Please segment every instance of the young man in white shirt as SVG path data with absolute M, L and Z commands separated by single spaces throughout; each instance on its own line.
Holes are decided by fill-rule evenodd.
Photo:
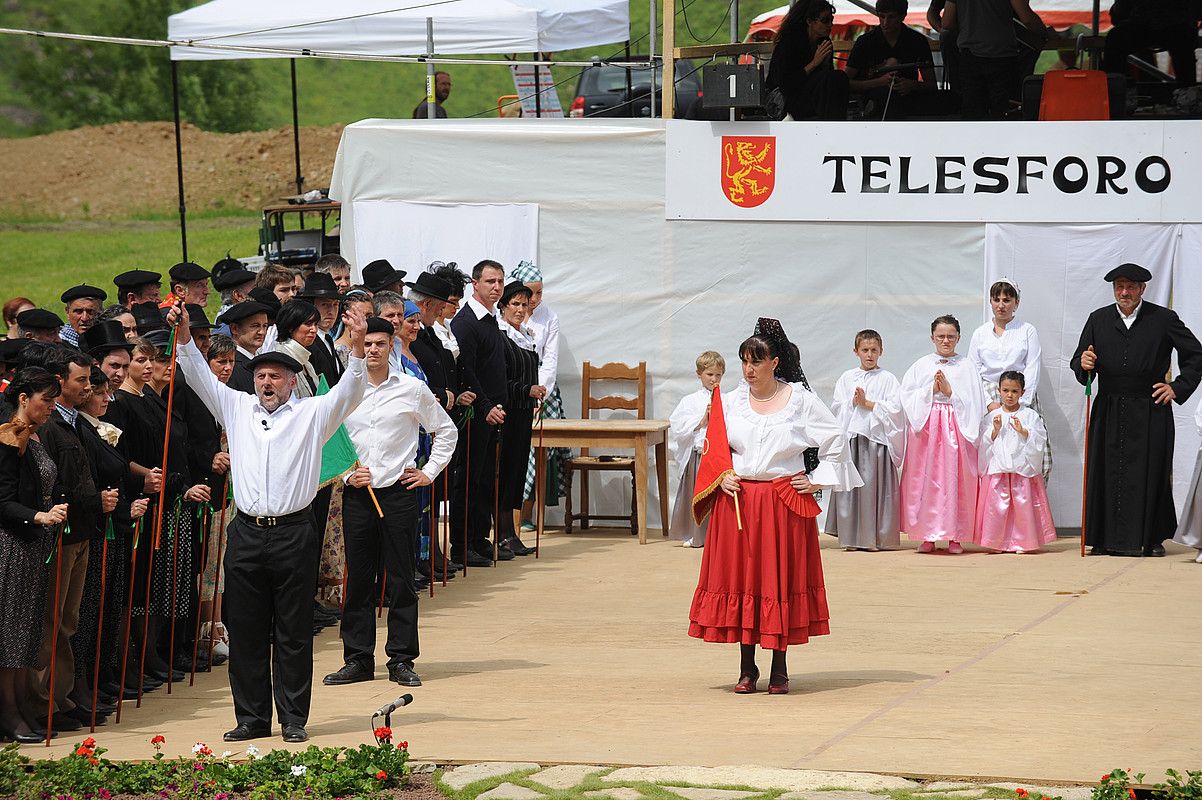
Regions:
M 418 656 L 418 598 L 414 589 L 415 543 L 419 519 L 418 488 L 429 486 L 450 462 L 457 442 L 457 428 L 426 385 L 390 364 L 394 325 L 381 317 L 368 318 L 365 344 L 368 384 L 363 401 L 344 423 L 359 457 L 359 465 L 347 478 L 343 501 L 343 514 L 347 577 L 341 632 L 344 648 L 344 667 L 324 678 L 325 685 L 341 685 L 373 679 L 376 630 L 374 612 L 381 569 L 386 573 L 390 598 L 385 649 L 390 680 L 405 686 L 422 685 L 412 665 Z M 428 460 L 419 470 L 416 465 L 419 432 L 423 428 L 435 437 Z

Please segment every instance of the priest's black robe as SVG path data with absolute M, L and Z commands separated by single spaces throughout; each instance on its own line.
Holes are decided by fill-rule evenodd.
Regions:
M 1085 384 L 1087 375 L 1080 365 L 1081 354 L 1092 344 L 1097 357 L 1095 391 L 1089 434 L 1089 461 L 1087 469 L 1086 543 L 1116 554 L 1138 555 L 1174 536 L 1176 521 L 1171 485 L 1174 438 L 1174 425 L 1171 407 L 1153 402 L 1153 386 L 1166 380 L 1172 351 L 1176 349 L 1180 373 L 1171 383 L 1178 404 L 1185 403 L 1202 379 L 1202 344 L 1172 310 L 1144 301 L 1130 329 L 1125 326 L 1115 304 L 1096 310 L 1088 317 L 1070 365 L 1080 383 Z

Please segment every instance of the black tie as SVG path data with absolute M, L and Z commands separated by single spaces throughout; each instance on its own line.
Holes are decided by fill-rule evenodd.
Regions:
M 334 366 L 335 375 L 340 375 L 342 372 L 342 364 L 336 353 L 333 337 L 328 332 L 324 334 L 324 342 L 333 358 L 332 359 Z

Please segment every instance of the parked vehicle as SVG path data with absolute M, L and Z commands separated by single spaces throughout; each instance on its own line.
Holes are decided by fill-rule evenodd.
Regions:
M 648 117 L 660 115 L 663 73 L 659 66 L 654 69 L 656 92 L 654 113 L 651 107 L 651 67 L 631 68 L 602 63 L 582 69 L 575 95 L 567 115 L 572 118 L 613 117 Z M 701 73 L 691 60 L 676 61 L 675 89 L 676 93 L 675 116 L 682 119 L 699 95 L 701 88 Z M 631 55 L 629 61 L 646 60 L 647 56 Z

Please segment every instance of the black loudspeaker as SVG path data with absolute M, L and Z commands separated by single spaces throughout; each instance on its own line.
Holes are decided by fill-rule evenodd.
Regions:
M 1031 75 L 1024 78 L 1022 85 L 1022 120 L 1033 121 L 1038 120 L 1043 86 L 1043 75 Z M 1110 119 L 1126 119 L 1127 87 L 1127 80 L 1125 76 L 1117 73 L 1107 73 Z
M 759 64 L 716 64 L 703 68 L 703 107 L 707 109 L 722 108 L 740 108 L 759 107 L 763 105 L 763 78 Z

